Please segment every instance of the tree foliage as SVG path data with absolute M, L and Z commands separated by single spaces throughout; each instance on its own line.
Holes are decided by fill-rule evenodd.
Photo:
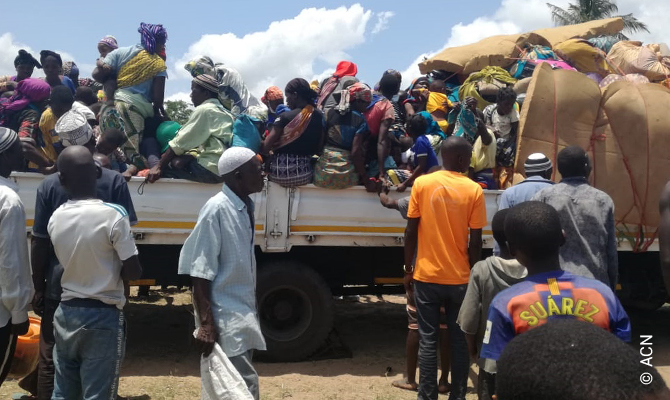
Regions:
M 177 100 L 175 101 L 165 101 L 165 109 L 167 113 L 171 120 L 178 122 L 180 125 L 184 125 L 188 120 L 193 112 L 193 108 L 189 104 L 182 100 Z
M 577 0 L 577 3 L 570 3 L 567 9 L 562 8 L 549 3 L 547 5 L 551 11 L 553 21 L 558 25 L 569 25 L 582 23 L 590 21 L 618 17 L 622 17 L 624 24 L 624 31 L 628 33 L 634 33 L 642 31 L 649 32 L 647 25 L 635 18 L 632 14 L 620 15 L 616 15 L 618 12 L 618 7 L 614 1 L 610 0 Z M 622 39 L 628 39 L 624 34 L 617 35 Z

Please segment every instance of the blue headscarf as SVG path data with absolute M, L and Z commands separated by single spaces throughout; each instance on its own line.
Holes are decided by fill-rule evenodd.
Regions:
M 156 43 L 160 41 L 161 42 L 167 42 L 167 32 L 163 26 L 159 24 L 156 25 L 152 24 L 141 23 L 140 28 L 139 26 L 138 31 L 141 35 L 141 43 L 147 52 L 152 55 L 156 53 Z

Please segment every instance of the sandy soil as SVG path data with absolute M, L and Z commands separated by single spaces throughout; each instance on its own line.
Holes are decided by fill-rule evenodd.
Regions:
M 349 350 L 352 357 L 295 363 L 255 363 L 260 376 L 261 400 L 291 399 L 296 400 L 320 399 L 329 400 L 408 400 L 416 398 L 416 394 L 391 387 L 391 382 L 402 377 L 404 366 L 404 343 L 406 332 L 406 318 L 404 308 L 404 296 L 384 296 L 382 300 L 374 296 L 363 296 L 356 302 L 340 300 L 336 302 L 336 336 L 343 347 Z M 120 395 L 135 400 L 199 399 L 200 387 L 198 356 L 192 345 L 191 336 L 193 325 L 189 292 L 170 290 L 165 292 L 152 291 L 152 296 L 141 300 L 134 297 L 127 310 L 129 329 L 126 358 L 123 367 L 120 388 Z M 670 379 L 670 305 L 652 313 L 631 314 L 634 329 L 633 346 L 639 347 L 639 335 L 653 335 L 654 363 L 666 380 Z M 10 399 L 13 393 L 20 392 L 15 381 L 7 381 L 0 390 L 0 400 Z M 469 399 L 476 398 L 471 380 Z M 471 379 L 476 375 L 471 370 Z
M 260 374 L 261 400 L 293 399 L 356 400 L 362 399 L 379 400 L 407 400 L 416 398 L 416 394 L 393 388 L 391 382 L 402 377 L 404 366 L 404 346 L 406 331 L 406 317 L 403 296 L 384 296 L 381 300 L 375 296 L 362 296 L 357 302 L 336 300 L 336 336 L 343 348 L 350 350 L 352 357 L 294 363 L 255 363 Z M 200 385 L 198 356 L 192 345 L 193 318 L 189 291 L 168 290 L 164 292 L 153 291 L 148 299 L 133 298 L 126 311 L 129 325 L 126 358 L 123 365 L 119 394 L 133 400 L 165 400 L 172 399 L 187 400 L 200 398 Z M 14 381 L 8 381 L 0 389 L 0 400 L 10 399 L 13 393 L 21 392 Z M 477 395 L 471 394 L 467 399 L 474 399 Z

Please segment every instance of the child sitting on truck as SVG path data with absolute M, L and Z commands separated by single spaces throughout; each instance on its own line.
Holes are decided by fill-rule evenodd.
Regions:
M 414 156 L 414 164 L 411 176 L 397 187 L 397 192 L 404 192 L 408 186 L 412 185 L 415 179 L 431 170 L 433 168 L 439 165 L 437 157 L 426 134 L 428 127 L 428 123 L 424 117 L 418 113 L 409 118 L 407 125 L 407 134 L 415 140 L 412 149 Z
M 499 181 L 499 187 L 502 189 L 506 188 L 511 182 L 514 172 L 513 168 L 516 154 L 517 135 L 519 124 L 519 113 L 515 107 L 516 98 L 517 96 L 512 88 L 506 87 L 498 92 L 497 99 L 497 103 L 486 107 L 483 112 L 486 124 L 494 133 L 497 141 L 497 152 L 496 159 L 497 169 L 496 174 Z

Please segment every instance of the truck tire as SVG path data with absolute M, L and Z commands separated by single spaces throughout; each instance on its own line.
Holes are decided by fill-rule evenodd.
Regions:
M 260 325 L 266 341 L 267 351 L 260 354 L 271 361 L 297 361 L 302 360 L 314 353 L 324 342 L 333 327 L 333 301 L 330 289 L 320 275 L 310 268 L 297 262 L 280 262 L 263 265 L 259 269 L 257 287 L 257 294 Z

